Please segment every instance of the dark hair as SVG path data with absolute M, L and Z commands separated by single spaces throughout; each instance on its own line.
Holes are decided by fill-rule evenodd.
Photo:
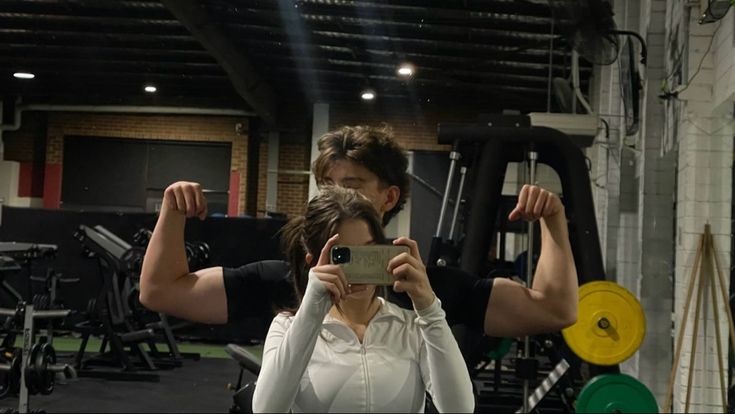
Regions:
M 333 186 L 326 186 L 321 188 L 320 193 L 309 201 L 304 215 L 293 218 L 281 229 L 281 241 L 284 252 L 289 261 L 293 277 L 294 285 L 299 303 L 302 299 L 306 289 L 309 268 L 317 262 L 322 249 L 330 237 L 336 234 L 338 226 L 347 219 L 358 219 L 366 222 L 375 243 L 380 244 L 385 243 L 385 238 L 378 213 L 369 200 L 354 190 Z M 307 253 L 311 253 L 314 258 L 312 263 L 307 263 L 305 257 Z
M 407 171 L 408 161 L 403 148 L 395 141 L 391 127 L 384 125 L 380 127 L 360 126 L 345 126 L 339 129 L 324 134 L 318 141 L 319 156 L 313 163 L 312 168 L 317 184 L 321 185 L 325 183 L 326 175 L 334 162 L 340 160 L 351 160 L 363 166 L 376 175 L 380 180 L 382 185 L 397 186 L 400 191 L 399 198 L 394 208 L 384 213 L 382 225 L 386 225 L 396 214 L 402 210 L 408 197 L 410 181 Z

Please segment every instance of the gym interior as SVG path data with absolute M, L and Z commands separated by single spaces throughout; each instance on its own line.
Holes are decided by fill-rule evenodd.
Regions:
M 318 188 L 310 170 L 320 136 L 344 125 L 388 125 L 408 154 L 411 187 L 408 204 L 386 227 L 388 237 L 409 236 L 417 241 L 426 264 L 461 267 L 482 277 L 506 277 L 525 284 L 538 252 L 538 227 L 506 220 L 522 185 L 532 182 L 558 194 L 565 206 L 580 289 L 577 323 L 561 331 L 524 338 L 487 338 L 453 327 L 472 379 L 476 412 L 732 412 L 735 336 L 732 317 L 733 151 L 735 96 L 735 13 L 732 0 L 403 0 L 390 1 L 254 0 L 5 0 L 0 3 L 0 318 L 0 409 L 6 412 L 248 412 L 270 318 L 255 318 L 222 326 L 196 323 L 146 309 L 137 299 L 141 265 L 168 185 L 177 181 L 200 182 L 209 204 L 206 220 L 187 220 L 185 249 L 190 270 L 283 258 L 278 233 L 288 219 L 299 215 Z

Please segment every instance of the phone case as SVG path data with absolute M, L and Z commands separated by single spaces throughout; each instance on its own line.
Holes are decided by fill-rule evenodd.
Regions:
M 387 271 L 387 267 L 390 260 L 395 257 L 404 252 L 408 253 L 410 249 L 406 246 L 382 245 L 368 245 L 364 246 L 333 246 L 332 251 L 341 248 L 349 248 L 351 258 L 349 262 L 340 264 L 349 283 L 355 284 L 393 285 L 393 280 L 392 275 Z M 334 255 L 330 254 L 330 261 L 331 263 Z

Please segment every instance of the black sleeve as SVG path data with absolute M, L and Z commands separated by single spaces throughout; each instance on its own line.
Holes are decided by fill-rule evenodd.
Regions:
M 446 318 L 449 325 L 464 324 L 471 329 L 481 333 L 484 332 L 484 320 L 489 298 L 491 294 L 494 278 L 480 278 L 457 268 L 432 266 L 427 268 L 427 274 L 433 290 L 442 303 L 442 307 L 446 313 Z M 389 287 L 389 296 L 391 301 L 405 308 L 412 309 L 410 298 L 405 294 L 397 294 Z
M 287 262 L 276 260 L 267 260 L 252 263 L 236 268 L 223 268 L 223 275 L 227 301 L 228 323 L 239 322 L 249 317 L 272 317 L 276 309 L 293 308 L 296 302 L 294 290 L 291 280 L 291 276 Z

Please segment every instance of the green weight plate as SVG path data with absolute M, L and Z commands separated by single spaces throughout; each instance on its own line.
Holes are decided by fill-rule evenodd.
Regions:
M 576 402 L 576 413 L 658 413 L 658 406 L 654 396 L 646 386 L 631 376 L 623 374 L 604 374 L 594 378 L 582 389 Z
M 502 338 L 498 344 L 493 348 L 489 350 L 486 354 L 487 357 L 493 360 L 497 360 L 501 359 L 508 353 L 514 342 L 513 338 Z

